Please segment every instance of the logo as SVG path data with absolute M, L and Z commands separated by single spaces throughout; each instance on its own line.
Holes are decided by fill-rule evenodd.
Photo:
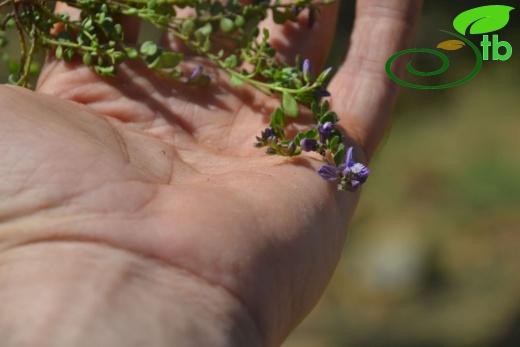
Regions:
M 484 60 L 492 59 L 502 61 L 508 60 L 512 55 L 512 45 L 505 41 L 500 41 L 498 35 L 488 35 L 506 26 L 510 18 L 510 13 L 514 8 L 509 6 L 501 5 L 489 5 L 471 9 L 461 13 L 453 20 L 453 26 L 458 33 L 443 30 L 439 30 L 455 38 L 438 44 L 437 48 L 444 50 L 451 51 L 457 50 L 466 46 L 470 47 L 473 51 L 476 58 L 476 62 L 474 68 L 467 76 L 460 80 L 455 82 L 441 85 L 433 86 L 410 83 L 400 79 L 392 72 L 391 67 L 393 61 L 402 55 L 413 53 L 425 53 L 432 54 L 438 57 L 442 60 L 442 65 L 439 69 L 429 72 L 422 72 L 413 68 L 410 61 L 407 65 L 407 71 L 418 76 L 432 76 L 440 74 L 447 70 L 449 66 L 449 59 L 445 54 L 437 50 L 432 49 L 420 48 L 409 49 L 398 52 L 389 58 L 386 64 L 386 72 L 393 81 L 407 87 L 419 89 L 442 89 L 454 87 L 467 82 L 477 75 L 481 68 Z M 482 54 L 479 48 L 465 37 L 468 30 L 470 34 L 478 35 L 483 34 L 482 41 L 479 43 L 482 48 Z

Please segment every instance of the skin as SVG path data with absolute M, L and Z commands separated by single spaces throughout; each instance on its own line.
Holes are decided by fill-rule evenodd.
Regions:
M 274 346 L 278 346 L 318 301 L 336 266 L 359 195 L 339 192 L 315 173 L 322 162 L 311 154 L 294 159 L 271 157 L 252 147 L 254 136 L 267 126 L 268 116 L 279 103 L 248 87 L 233 87 L 228 83 L 229 77 L 213 69 L 209 63 L 192 58 L 185 71 L 201 63 L 213 77 L 211 85 L 198 89 L 160 79 L 135 62 L 124 64 L 116 78 L 102 78 L 80 64 L 47 61 L 35 92 L 9 86 L 0 86 L 0 302 L 0 334 L 3 346 Z M 410 46 L 420 9 L 420 0 L 358 0 L 355 25 L 345 60 L 329 86 L 332 107 L 341 117 L 340 124 L 355 147 L 354 159 L 367 165 L 387 128 L 397 89 L 384 72 L 384 62 L 394 53 Z M 300 14 L 301 25 L 289 24 L 281 27 L 265 22 L 281 57 L 290 61 L 298 54 L 309 58 L 319 71 L 328 53 L 334 29 L 337 4 L 325 9 L 313 30 L 306 27 L 306 13 Z M 137 24 L 124 20 L 129 41 L 136 38 Z M 308 118 L 304 116 L 291 126 L 306 126 Z M 165 36 L 163 44 L 179 47 L 177 43 Z

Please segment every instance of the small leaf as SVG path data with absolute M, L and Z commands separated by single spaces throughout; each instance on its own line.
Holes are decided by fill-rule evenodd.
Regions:
M 183 72 L 181 70 L 175 69 L 169 74 L 174 78 L 179 78 L 183 76 Z
M 16 85 L 18 81 L 18 77 L 15 76 L 15 74 L 10 74 L 8 77 L 8 83 L 14 85 Z
M 344 163 L 346 153 L 346 149 L 343 143 L 342 143 L 338 146 L 338 150 L 334 155 L 334 161 L 336 165 L 337 166 L 342 165 L 340 164 Z
M 276 24 L 282 24 L 284 23 L 286 19 L 286 15 L 283 12 L 273 9 L 273 19 Z
M 299 111 L 297 102 L 289 93 L 285 92 L 283 93 L 282 102 L 282 107 L 286 114 L 292 117 L 297 117 Z
M 314 119 L 317 120 L 320 115 L 321 112 L 320 107 L 317 102 L 312 102 L 311 105 L 311 110 L 313 114 Z
M 271 115 L 270 127 L 277 128 L 282 127 L 286 125 L 286 120 L 284 112 L 279 108 L 277 108 Z
M 30 65 L 30 69 L 29 71 L 31 76 L 36 76 L 40 73 L 41 69 L 41 64 L 37 62 L 35 62 Z
M 235 28 L 235 24 L 234 21 L 228 18 L 225 17 L 221 19 L 220 23 L 220 27 L 223 32 L 228 33 L 232 32 Z
M 8 69 L 11 74 L 14 74 L 18 73 L 20 69 L 20 65 L 18 61 L 14 60 L 9 60 L 8 63 Z
M 470 34 L 484 34 L 496 31 L 506 26 L 510 18 L 509 12 L 515 8 L 503 5 L 488 5 L 471 9 L 463 12 L 456 17 L 453 22 L 453 25 L 456 30 L 463 35 L 465 35 L 468 28 L 470 27 Z
M 201 35 L 206 37 L 210 35 L 211 34 L 213 29 L 210 23 L 206 23 L 205 25 L 196 30 L 197 33 L 198 31 Z
M 305 138 L 305 134 L 303 133 L 298 133 L 294 139 L 294 142 L 298 145 L 300 145 L 301 140 Z
M 152 56 L 156 54 L 158 49 L 157 45 L 154 42 L 150 41 L 146 41 L 141 45 L 140 50 L 141 54 L 149 56 Z
M 132 47 L 125 47 L 125 51 L 126 51 L 128 57 L 132 59 L 137 57 L 138 55 L 138 53 L 136 49 Z
M 315 128 L 311 129 L 310 129 L 305 132 L 305 138 L 312 139 L 317 139 L 318 137 L 318 130 Z
M 328 101 L 326 101 L 322 103 L 321 108 L 321 114 L 325 114 L 329 109 L 330 105 Z
M 181 29 L 181 33 L 186 36 L 190 36 L 195 30 L 195 22 L 191 19 L 185 19 L 183 23 Z
M 83 55 L 82 59 L 83 63 L 85 66 L 89 66 L 92 65 L 92 55 L 90 53 L 86 52 Z
M 239 15 L 237 15 L 234 22 L 236 26 L 240 28 L 244 26 L 245 24 L 245 18 L 243 16 Z
M 183 58 L 183 54 L 179 53 L 167 52 L 163 52 L 165 53 L 160 54 L 152 63 L 148 65 L 149 68 L 156 69 L 170 69 L 174 68 L 181 62 Z
M 63 48 L 62 46 L 59 46 L 56 48 L 55 55 L 57 59 L 62 59 L 63 55 Z
M 463 41 L 457 40 L 448 40 L 438 44 L 437 47 L 438 48 L 446 50 L 457 50 L 465 46 L 465 44 Z
M 226 58 L 224 62 L 225 66 L 232 69 L 236 67 L 238 63 L 238 61 L 236 55 L 232 54 Z
M 327 111 L 320 119 L 320 123 L 324 124 L 327 122 L 335 123 L 338 122 L 339 118 L 336 113 L 331 111 Z
M 329 148 L 332 150 L 336 149 L 335 148 L 338 144 L 340 140 L 340 136 L 334 136 L 332 139 L 331 141 L 330 139 Z
M 235 86 L 241 86 L 243 84 L 243 80 L 238 77 L 239 76 L 233 75 L 232 74 L 230 81 L 231 84 Z

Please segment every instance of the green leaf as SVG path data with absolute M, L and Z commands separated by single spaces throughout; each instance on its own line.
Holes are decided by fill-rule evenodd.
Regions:
M 340 136 L 334 136 L 332 139 L 331 141 L 330 139 L 329 148 L 332 150 L 336 149 L 335 148 L 338 144 L 340 140 Z
M 316 80 L 317 83 L 322 84 L 326 82 L 331 75 L 333 68 L 331 67 L 329 67 L 320 74 Z
M 18 77 L 15 76 L 15 74 L 10 74 L 8 77 L 8 83 L 14 85 L 16 85 L 18 81 Z
M 284 23 L 286 19 L 286 15 L 282 12 L 275 9 L 273 9 L 273 19 L 276 24 L 282 24 Z
M 341 143 L 338 148 L 338 151 L 335 153 L 333 158 L 336 165 L 337 166 L 338 166 L 344 163 L 346 153 L 346 149 L 343 143 Z
M 220 23 L 220 27 L 223 32 L 228 33 L 232 32 L 235 28 L 235 24 L 234 21 L 228 18 L 225 17 L 221 19 Z
M 286 125 L 286 120 L 284 112 L 279 108 L 277 108 L 271 115 L 270 127 L 277 128 L 282 127 Z
M 97 73 L 103 76 L 110 77 L 114 76 L 115 71 L 115 67 L 113 66 L 104 67 L 100 66 L 95 66 L 94 68 Z
M 5 36 L 5 32 L 0 30 L 0 48 L 3 48 L 8 45 L 9 41 L 8 40 Z
M 325 114 L 329 109 L 330 106 L 328 101 L 326 101 L 322 103 L 321 108 L 321 114 Z
M 126 51 L 128 57 L 132 59 L 137 57 L 138 55 L 138 53 L 136 49 L 132 47 L 125 47 L 125 51 Z
M 63 55 L 63 48 L 62 46 L 59 46 L 56 48 L 55 55 L 57 59 L 62 59 Z
M 183 53 L 164 52 L 155 59 L 152 63 L 148 65 L 149 68 L 156 69 L 170 69 L 174 68 L 181 62 L 183 58 Z
M 294 139 L 294 141 L 299 147 L 301 140 L 305 138 L 305 134 L 303 133 L 298 133 Z
M 190 36 L 195 30 L 195 22 L 191 19 L 185 19 L 183 23 L 181 29 L 181 33 L 186 36 Z
M 19 72 L 20 68 L 20 65 L 18 61 L 14 60 L 9 60 L 8 63 L 8 70 L 11 74 L 15 74 Z
M 183 72 L 182 71 L 178 69 L 174 69 L 170 74 L 173 78 L 179 78 L 183 76 Z
M 312 102 L 311 105 L 311 110 L 313 114 L 314 119 L 317 120 L 320 115 L 320 107 L 317 102 Z
M 297 102 L 289 93 L 285 92 L 283 93 L 282 102 L 282 107 L 286 114 L 292 117 L 297 117 L 299 111 Z
M 240 28 L 244 26 L 245 24 L 245 18 L 243 16 L 239 15 L 237 15 L 234 22 L 236 26 Z
M 141 45 L 140 50 L 141 54 L 149 56 L 152 56 L 156 54 L 158 49 L 157 45 L 154 42 L 150 41 L 146 41 Z
M 37 62 L 35 62 L 30 64 L 30 70 L 29 68 L 30 75 L 34 77 L 38 75 L 40 73 L 41 69 L 41 64 Z
M 510 18 L 509 12 L 515 8 L 503 5 L 488 5 L 471 9 L 461 13 L 453 20 L 453 25 L 456 30 L 463 35 L 465 35 L 468 28 L 470 27 L 470 34 L 484 34 L 496 31 L 506 26 Z
M 212 32 L 213 29 L 210 23 L 206 23 L 206 24 L 198 29 L 197 29 L 196 33 L 197 32 L 201 33 L 202 36 L 209 36 Z
M 318 131 L 315 127 L 314 129 L 310 129 L 305 132 L 305 138 L 312 139 L 317 139 L 318 137 Z
M 89 66 L 92 65 L 92 55 L 90 53 L 86 52 L 83 55 L 82 59 L 83 63 L 85 66 Z
M 320 123 L 325 124 L 323 123 L 329 122 L 336 123 L 339 119 L 339 118 L 336 113 L 331 111 L 327 111 L 320 119 Z
M 231 77 L 230 82 L 232 85 L 237 86 L 241 86 L 243 84 L 243 80 L 241 79 L 237 76 L 233 74 Z
M 236 55 L 233 54 L 226 58 L 224 62 L 225 66 L 232 69 L 236 67 L 238 63 Z

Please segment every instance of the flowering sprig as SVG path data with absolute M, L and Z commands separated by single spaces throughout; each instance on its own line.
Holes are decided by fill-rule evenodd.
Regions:
M 370 173 L 370 170 L 362 164 L 355 162 L 352 158 L 353 147 L 350 147 L 347 151 L 345 162 L 337 167 L 328 164 L 324 165 L 318 170 L 318 174 L 325 180 L 335 182 L 339 180 L 338 190 L 343 190 L 356 191 L 361 184 L 365 183 Z
M 267 95 L 279 97 L 281 104 L 272 114 L 269 126 L 257 138 L 256 147 L 266 147 L 266 154 L 290 157 L 307 152 L 318 152 L 326 164 L 317 172 L 326 180 L 339 180 L 339 189 L 353 191 L 366 180 L 369 172 L 363 165 L 352 161 L 351 150 L 346 150 L 341 132 L 334 127 L 339 118 L 321 98 L 331 96 L 325 87 L 333 70 L 328 68 L 316 76 L 310 61 L 297 58 L 294 67 L 276 58 L 276 50 L 269 44 L 269 32 L 266 28 L 260 31 L 259 24 L 270 14 L 276 24 L 282 24 L 288 21 L 296 21 L 301 11 L 308 11 L 308 26 L 313 27 L 321 6 L 335 0 L 295 0 L 288 2 L 262 0 L 245 3 L 238 0 L 63 0 L 62 2 L 81 11 L 78 19 L 71 18 L 65 13 L 54 13 L 51 8 L 55 1 L 37 0 L 0 0 L 0 50 L 7 44 L 5 30 L 14 29 L 18 34 L 21 50 L 19 62 L 10 59 L 5 52 L 1 57 L 8 60 L 11 73 L 8 82 L 29 88 L 30 77 L 35 71 L 34 54 L 39 50 L 51 50 L 56 58 L 68 61 L 75 59 L 90 67 L 102 76 L 115 76 L 118 65 L 127 60 L 140 60 L 150 69 L 163 76 L 191 86 L 199 86 L 211 83 L 211 78 L 201 65 L 186 73 L 183 68 L 184 52 L 168 50 L 159 46 L 157 42 L 147 41 L 134 45 L 126 42 L 123 28 L 116 19 L 122 15 L 144 20 L 181 41 L 193 54 L 205 57 L 229 74 L 231 85 L 238 86 L 247 83 Z M 313 128 L 299 133 L 292 139 L 286 137 L 283 129 L 287 124 L 287 118 L 296 118 L 300 112 L 300 107 L 310 107 L 316 124 Z M 192 16 L 178 16 L 179 9 L 190 8 L 196 13 Z M 50 29 L 60 27 L 59 33 Z
M 333 182 L 338 182 L 337 186 L 338 190 L 355 192 L 367 179 L 371 171 L 362 164 L 354 161 L 352 155 L 353 147 L 346 148 L 344 144 L 344 136 L 334 125 L 340 120 L 336 113 L 330 110 L 328 100 L 320 104 L 313 101 L 311 108 L 316 126 L 303 132 L 299 132 L 293 139 L 286 138 L 283 128 L 286 124 L 285 114 L 281 108 L 276 109 L 271 116 L 271 123 L 256 139 L 255 147 L 267 147 L 265 152 L 270 155 L 278 155 L 291 157 L 299 155 L 305 152 L 316 152 L 321 155 L 325 164 L 319 168 L 318 173 L 323 179 Z

